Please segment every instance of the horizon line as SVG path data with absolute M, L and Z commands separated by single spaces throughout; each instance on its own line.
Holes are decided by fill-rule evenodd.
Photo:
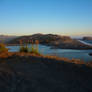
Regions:
M 64 36 L 79 37 L 88 36 L 92 36 L 92 34 L 71 34 L 73 35 L 65 34 L 53 33 L 33 33 L 31 34 L 0 34 L 1 37 L 1 35 L 4 36 L 25 36 L 37 34 L 51 34 Z

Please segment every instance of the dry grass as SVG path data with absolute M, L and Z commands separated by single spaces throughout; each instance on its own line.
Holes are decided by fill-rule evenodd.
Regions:
M 55 56 L 51 56 L 45 55 L 47 56 L 44 55 L 32 53 L 18 52 L 5 52 L 7 53 L 2 53 L 0 54 L 0 58 L 6 58 L 14 56 L 18 57 L 16 56 L 21 57 L 31 57 L 29 56 L 33 57 L 31 56 L 36 57 L 37 57 L 46 59 L 51 60 L 61 61 L 62 63 L 62 61 L 70 63 L 80 64 L 84 64 L 89 65 L 89 63 L 86 64 L 85 62 L 80 60 L 81 59 L 73 59 L 69 60 L 71 59 L 60 57 L 62 58 Z
M 1 56 L 7 56 L 5 57 L 0 57 L 0 92 L 90 92 L 88 91 L 92 92 L 92 80 L 91 82 L 92 76 L 92 68 L 90 68 L 84 65 L 76 65 L 79 64 L 83 64 L 78 60 L 74 59 L 70 60 L 66 58 L 59 58 L 54 56 L 50 56 L 38 55 L 27 53 L 21 52 L 23 53 L 17 52 L 15 53 L 5 53 Z M 3 64 L 3 61 L 7 61 L 5 62 Z M 77 64 L 74 64 L 75 63 Z

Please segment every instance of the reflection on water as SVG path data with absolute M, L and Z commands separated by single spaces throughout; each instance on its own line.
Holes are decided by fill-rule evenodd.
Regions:
M 45 55 L 54 55 L 60 57 L 65 57 L 70 59 L 75 58 L 76 59 L 80 59 L 86 61 L 92 61 L 92 57 L 87 54 L 91 52 L 92 52 L 92 50 L 78 50 L 64 49 L 51 49 L 49 46 L 39 45 L 39 52 Z M 8 47 L 10 52 L 15 52 L 19 51 L 20 46 L 7 46 L 7 49 Z M 29 46 L 30 48 L 30 45 Z

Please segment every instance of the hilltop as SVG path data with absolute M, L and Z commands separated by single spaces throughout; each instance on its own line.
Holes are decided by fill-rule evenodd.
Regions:
M 30 40 L 36 41 L 34 40 L 38 40 L 40 44 L 45 44 L 53 42 L 51 41 L 55 41 L 62 40 L 60 41 L 66 40 L 70 40 L 71 38 L 67 36 L 63 36 L 51 34 L 32 34 L 34 35 L 24 36 L 20 36 L 20 37 L 13 40 L 8 43 L 15 44 L 17 44 L 18 43 L 19 45 L 19 40 L 22 40 L 23 42 L 24 43 L 28 41 L 28 40 L 32 41 Z M 14 42 L 14 40 L 15 40 L 15 41 Z
M 47 57 L 34 55 L 27 53 L 3 53 L 3 55 L 0 54 L 0 92 L 92 92 L 92 68 L 87 66 L 78 60 L 73 60 L 72 62 L 67 59 L 63 59 L 50 57 L 49 56 Z M 7 57 L 2 57 L 5 56 Z
M 21 36 L 10 41 L 9 42 L 8 44 L 19 44 L 19 43 L 21 39 L 23 43 L 28 43 L 26 42 L 31 41 L 35 42 L 33 41 L 38 40 L 40 44 L 51 46 L 53 48 L 68 49 L 92 49 L 92 46 L 87 45 L 83 43 L 82 43 L 79 41 L 75 39 L 72 39 L 72 38 L 68 36 L 64 36 L 51 34 L 36 34 L 32 35 L 26 36 Z

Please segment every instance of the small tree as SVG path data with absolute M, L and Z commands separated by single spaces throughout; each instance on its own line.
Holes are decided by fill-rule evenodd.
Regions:
M 37 39 L 35 42 L 36 47 L 34 46 L 33 39 L 31 42 L 32 46 L 31 44 L 31 49 L 30 53 L 39 54 L 40 56 L 39 50 L 38 52 L 38 47 L 39 41 Z
M 20 52 L 28 52 L 28 47 L 26 43 L 26 46 L 23 46 L 22 41 L 21 39 L 20 41 Z
M 39 45 L 39 41 L 37 40 L 35 41 L 36 47 L 36 49 L 35 47 L 37 54 L 39 52 L 38 45 Z
M 29 41 L 26 42 L 31 43 L 31 48 L 28 48 L 28 44 L 26 43 L 26 45 L 24 46 L 22 45 L 22 40 L 20 40 L 20 44 L 21 46 L 20 46 L 20 52 L 30 52 L 31 53 L 40 55 L 39 51 L 38 51 L 38 44 L 39 44 L 39 41 L 37 40 L 35 41 L 35 46 L 34 46 L 34 43 L 32 39 L 30 42 Z M 36 47 L 35 47 L 36 46 Z

